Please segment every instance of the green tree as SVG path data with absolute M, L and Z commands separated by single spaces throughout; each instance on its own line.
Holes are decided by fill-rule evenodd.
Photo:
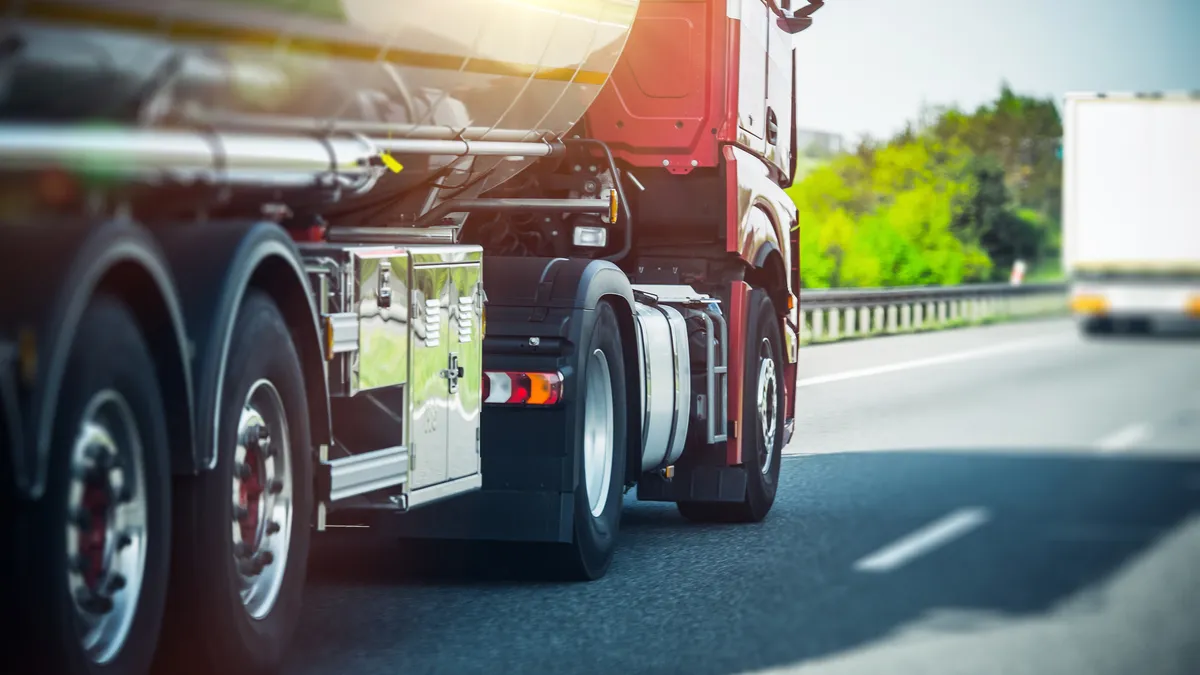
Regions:
M 921 119 L 885 143 L 866 138 L 853 150 L 812 169 L 789 190 L 800 211 L 801 278 L 805 287 L 950 284 L 1006 277 L 1016 259 L 1037 263 L 1058 253 L 1058 207 L 1061 200 L 1061 164 L 1056 153 L 1062 128 L 1053 102 L 1016 95 L 1005 84 L 997 100 L 968 114 L 951 107 L 923 111 Z

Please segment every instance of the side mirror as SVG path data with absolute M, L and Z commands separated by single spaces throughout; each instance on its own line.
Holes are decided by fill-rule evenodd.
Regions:
M 777 23 L 782 30 L 793 35 L 803 31 L 813 24 L 812 14 L 824 5 L 824 0 L 809 0 L 809 5 L 789 14 L 780 10 L 773 0 L 769 0 L 772 7 L 779 16 Z
M 785 16 L 778 18 L 777 23 L 782 30 L 789 34 L 796 34 L 810 27 L 813 23 L 813 19 L 810 17 Z

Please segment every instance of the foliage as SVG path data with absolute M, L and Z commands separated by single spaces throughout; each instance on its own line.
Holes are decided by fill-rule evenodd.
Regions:
M 805 163 L 805 175 L 789 190 L 800 211 L 801 284 L 806 287 L 848 287 L 962 283 L 1006 278 L 1016 258 L 1040 270 L 1057 254 L 1062 167 L 1056 153 L 1062 128 L 1053 101 L 1018 96 L 1004 85 L 997 100 L 968 114 L 951 107 L 933 111 L 885 144 L 866 139 L 851 153 L 844 153 L 823 164 Z

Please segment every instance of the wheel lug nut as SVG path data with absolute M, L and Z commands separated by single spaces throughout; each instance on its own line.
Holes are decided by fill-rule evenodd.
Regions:
M 284 484 L 281 479 L 275 478 L 277 479 L 272 479 L 268 485 L 268 491 L 272 494 L 279 494 L 283 489 Z
M 274 561 L 274 557 L 272 551 L 265 550 L 260 552 L 259 552 L 255 558 L 255 565 L 260 568 L 271 565 Z
M 112 594 L 125 588 L 127 583 L 126 578 L 122 575 L 118 574 L 114 574 L 109 577 L 106 589 L 109 594 Z
M 108 450 L 102 446 L 96 445 L 91 445 L 85 451 L 86 457 L 97 467 L 104 468 L 108 468 L 111 464 L 112 457 Z
M 69 519 L 74 524 L 80 529 L 86 531 L 90 531 L 92 524 L 92 518 L 89 512 L 81 508 L 74 508 L 70 514 Z
M 132 544 L 132 539 L 129 535 L 125 533 L 121 533 L 116 540 L 116 548 L 121 549 L 127 548 L 127 547 Z
M 256 558 L 254 559 L 244 559 L 239 564 L 240 571 L 247 576 L 255 576 L 262 573 L 263 568 L 262 563 Z
M 112 611 L 113 607 L 113 603 L 112 599 L 95 593 L 87 589 L 82 589 L 77 596 L 77 600 L 80 606 L 86 611 L 96 614 L 106 614 Z
M 279 523 L 275 521 L 268 521 L 266 528 L 266 534 L 271 535 L 278 533 L 282 529 Z

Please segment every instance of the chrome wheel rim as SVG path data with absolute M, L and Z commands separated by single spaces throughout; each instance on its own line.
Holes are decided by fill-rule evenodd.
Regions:
M 606 507 L 611 480 L 613 460 L 613 414 L 612 391 L 608 361 L 603 352 L 597 348 L 589 355 L 586 371 L 583 455 L 585 486 L 591 512 L 594 517 L 598 517 Z
M 105 390 L 94 395 L 85 408 L 71 452 L 68 491 L 66 538 L 68 561 L 67 582 L 85 653 L 94 663 L 103 664 L 115 658 L 125 644 L 134 620 L 144 578 L 148 542 L 147 531 L 148 508 L 142 442 L 132 410 L 123 397 L 114 390 Z
M 240 598 L 251 617 L 261 619 L 271 611 L 281 589 L 289 550 L 293 513 L 293 488 L 290 461 L 290 438 L 282 399 L 272 383 L 262 378 L 251 386 L 243 405 L 237 431 L 231 494 L 233 511 L 232 534 L 234 564 L 241 578 Z
M 778 386 L 775 363 L 769 341 L 765 338 L 760 342 L 759 359 L 757 401 L 757 414 L 762 437 L 762 447 L 760 451 L 761 467 L 762 474 L 768 473 L 775 454 L 774 444 L 778 417 Z

